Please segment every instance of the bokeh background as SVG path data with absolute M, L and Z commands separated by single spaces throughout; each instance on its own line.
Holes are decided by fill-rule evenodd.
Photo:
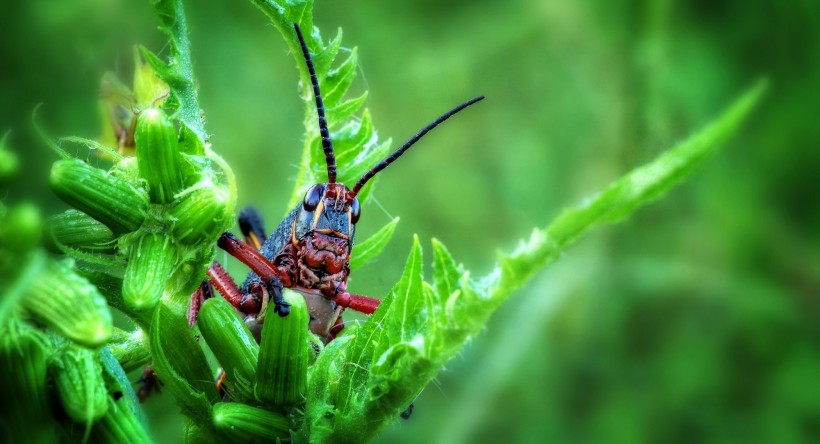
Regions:
M 440 238 L 477 277 L 491 270 L 496 250 L 509 250 L 534 227 L 543 227 L 556 215 L 705 125 L 761 75 L 771 79 L 770 92 L 741 132 L 683 186 L 623 224 L 598 230 L 537 276 L 507 304 L 417 400 L 412 418 L 385 429 L 382 442 L 820 442 L 820 175 L 820 3 L 813 1 L 546 1 L 540 0 L 371 2 L 317 1 L 316 23 L 327 37 L 343 27 L 346 47 L 358 46 L 361 71 L 355 88 L 371 92 L 368 103 L 381 137 L 401 142 L 441 112 L 472 95 L 486 94 L 487 100 L 447 123 L 381 176 L 374 199 L 363 210 L 360 235 L 370 234 L 393 216 L 402 216 L 400 228 L 385 254 L 351 278 L 350 287 L 361 293 L 383 296 L 399 276 L 414 232 L 429 249 L 429 238 Z M 0 18 L 0 130 L 13 129 L 10 142 L 24 159 L 24 174 L 9 192 L 8 201 L 35 200 L 47 215 L 65 207 L 47 191 L 48 168 L 54 157 L 31 132 L 32 107 L 44 102 L 38 118 L 53 136 L 100 134 L 96 91 L 106 69 L 130 77 L 132 44 L 141 43 L 159 52 L 164 44 L 146 0 L 32 0 L 25 2 L 4 1 Z M 240 205 L 256 204 L 272 224 L 282 218 L 299 157 L 302 105 L 297 95 L 295 64 L 278 34 L 249 2 L 201 0 L 186 3 L 201 101 L 214 147 L 239 174 Z M 180 442 L 182 420 L 168 395 L 146 403 L 158 442 Z

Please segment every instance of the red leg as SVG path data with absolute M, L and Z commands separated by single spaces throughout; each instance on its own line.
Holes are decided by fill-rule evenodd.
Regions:
M 193 327 L 196 322 L 199 310 L 206 299 L 212 297 L 211 287 L 208 280 L 203 280 L 199 287 L 197 289 L 192 295 L 189 305 L 188 315 L 187 315 L 189 326 Z
M 343 292 L 333 298 L 332 300 L 342 307 L 348 308 L 366 314 L 373 314 L 378 307 L 381 301 L 378 299 L 367 296 L 359 295 L 353 295 L 346 292 Z
M 264 256 L 251 246 L 241 241 L 229 232 L 224 232 L 217 242 L 218 246 L 242 262 L 254 271 L 263 281 L 267 281 L 279 278 L 277 271 L 274 267 Z
M 239 309 L 243 299 L 243 295 L 232 279 L 218 262 L 214 261 L 212 265 L 207 271 L 210 281 L 219 293 L 235 307 Z
M 213 297 L 211 285 L 215 287 L 218 293 L 231 303 L 238 311 L 243 312 L 249 305 L 243 305 L 248 299 L 250 295 L 244 295 L 236 285 L 231 277 L 216 260 L 211 265 L 206 272 L 210 279 L 203 281 L 196 291 L 192 294 L 188 312 L 188 318 L 189 326 L 193 327 L 195 323 L 200 309 L 205 300 Z
M 191 328 L 195 323 L 200 309 L 206 299 L 213 297 L 212 286 L 216 288 L 217 292 L 237 309 L 241 314 L 255 314 L 259 312 L 262 304 L 262 298 L 254 293 L 245 294 L 236 285 L 231 277 L 217 261 L 214 261 L 207 271 L 208 279 L 204 281 L 192 295 L 188 313 L 188 321 Z
M 274 302 L 274 312 L 278 313 L 281 317 L 286 317 L 289 313 L 289 304 L 284 301 L 281 294 L 282 284 L 277 269 L 259 252 L 249 245 L 241 241 L 229 232 L 224 232 L 216 244 L 224 250 L 241 261 L 254 271 L 264 282 L 268 291 Z

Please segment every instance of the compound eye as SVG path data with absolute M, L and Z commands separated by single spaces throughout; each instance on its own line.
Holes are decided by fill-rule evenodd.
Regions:
M 304 210 L 311 212 L 315 210 L 324 195 L 325 187 L 323 184 L 318 184 L 313 186 L 307 191 L 303 201 L 303 206 Z
M 351 224 L 355 224 L 358 222 L 360 215 L 360 206 L 359 202 L 357 198 L 354 198 L 350 206 L 351 218 Z

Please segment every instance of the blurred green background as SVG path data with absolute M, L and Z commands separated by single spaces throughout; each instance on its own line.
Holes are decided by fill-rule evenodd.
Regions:
M 820 3 L 813 1 L 530 1 L 375 2 L 317 1 L 316 20 L 326 38 L 342 26 L 345 46 L 358 46 L 361 71 L 356 89 L 370 91 L 368 102 L 381 137 L 403 141 L 438 114 L 468 97 L 483 93 L 488 99 L 438 129 L 380 177 L 374 200 L 363 209 L 360 237 L 373 232 L 394 215 L 402 218 L 397 235 L 380 260 L 360 270 L 349 281 L 354 291 L 382 297 L 399 277 L 413 233 L 442 240 L 476 277 L 490 271 L 497 249 L 509 250 L 535 226 L 543 227 L 565 207 L 578 202 L 706 124 L 761 74 L 771 80 L 770 92 L 743 131 L 685 185 L 624 224 L 599 230 L 530 282 L 417 400 L 412 418 L 385 429 L 383 442 L 820 442 L 820 414 L 820 187 Z M 47 189 L 48 167 L 55 157 L 32 133 L 30 119 L 34 105 L 44 102 L 38 118 L 52 135 L 98 136 L 97 86 L 104 70 L 114 70 L 127 79 L 131 72 L 131 44 L 140 43 L 158 51 L 165 46 L 146 0 L 35 0 L 4 3 L 0 23 L 0 129 L 12 128 L 11 142 L 25 162 L 24 175 L 9 191 L 8 201 L 36 200 L 48 214 L 65 208 Z M 284 213 L 301 147 L 302 104 L 297 96 L 295 64 L 278 34 L 255 8 L 243 1 L 201 0 L 186 3 L 201 101 L 214 148 L 230 162 L 239 177 L 240 205 L 257 204 L 272 226 Z M 151 399 L 146 406 L 159 442 L 180 441 L 182 421 L 168 396 Z

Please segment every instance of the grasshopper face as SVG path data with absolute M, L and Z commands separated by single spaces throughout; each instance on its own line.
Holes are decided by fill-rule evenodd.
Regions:
M 317 289 L 327 297 L 333 297 L 343 290 L 349 273 L 349 260 L 355 232 L 355 226 L 360 214 L 360 205 L 355 196 L 350 196 L 347 187 L 340 183 L 324 183 L 315 185 L 308 190 L 294 218 L 290 242 L 297 254 L 298 280 L 300 286 L 304 288 Z
M 320 233 L 334 238 L 346 240 L 349 247 L 352 247 L 355 227 L 360 215 L 360 204 L 356 197 L 349 198 L 349 189 L 341 183 L 323 183 L 312 186 L 306 193 L 299 213 L 294 222 L 293 238 L 300 241 L 304 236 L 314 233 Z

